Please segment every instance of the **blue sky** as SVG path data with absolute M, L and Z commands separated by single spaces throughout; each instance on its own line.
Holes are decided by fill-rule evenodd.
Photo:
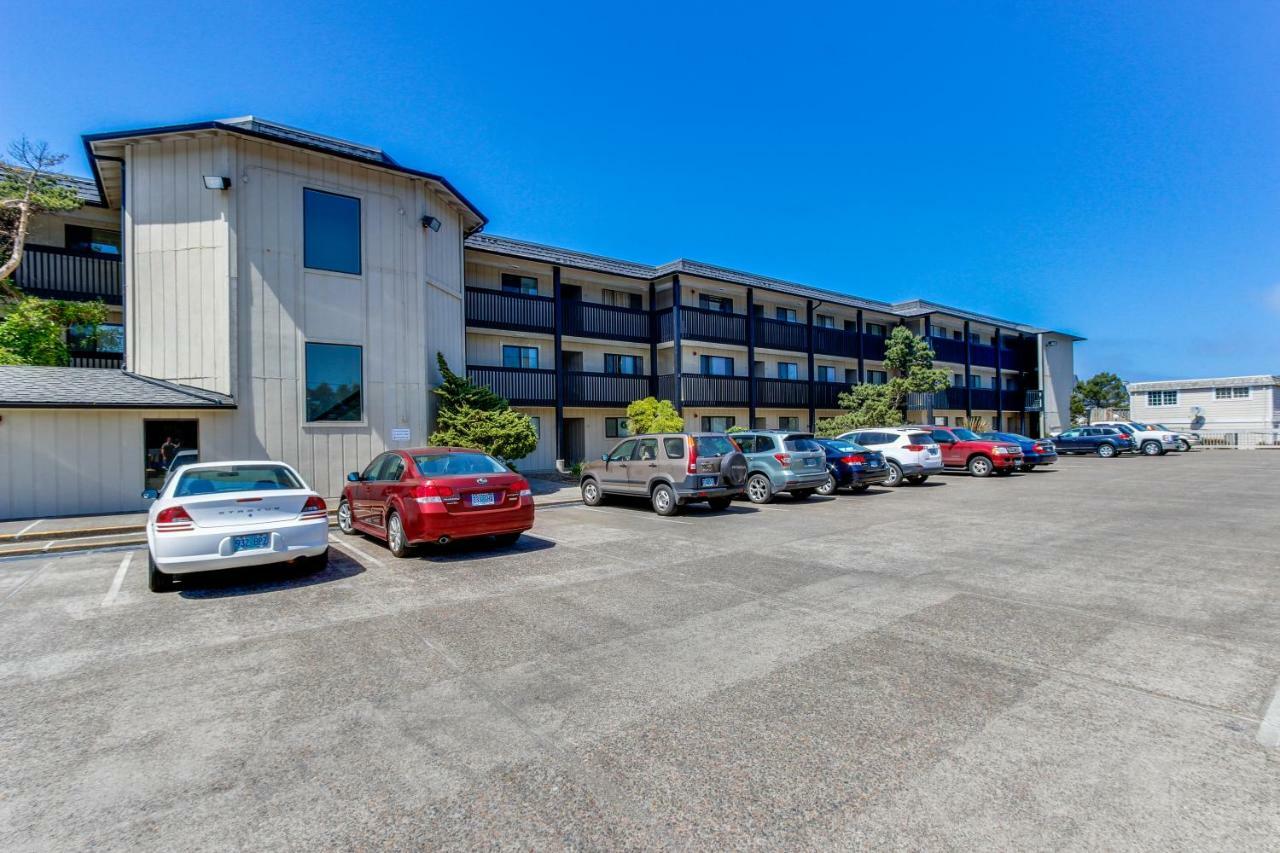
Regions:
M 908 13 L 866 4 L 706 4 L 503 4 L 382 3 L 200 4 L 195 11 L 139 0 L 115 10 L 99 2 L 27 4 L 9 9 L 6 25 L 30 36 L 6 40 L 6 84 L 0 88 L 0 138 L 25 133 L 71 153 L 69 171 L 85 174 L 80 133 L 251 114 L 381 146 L 405 164 L 444 173 L 491 218 L 490 232 L 652 263 L 682 256 L 885 300 L 921 297 L 1085 335 L 1077 350 L 1077 373 L 1114 370 L 1127 379 L 1280 372 L 1280 7 L 1272 3 L 917 3 Z

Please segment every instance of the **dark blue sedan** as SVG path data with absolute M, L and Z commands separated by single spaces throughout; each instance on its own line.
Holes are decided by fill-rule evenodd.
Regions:
M 1019 434 L 1004 432 L 989 431 L 980 434 L 983 439 L 1011 442 L 1019 445 L 1023 452 L 1023 459 L 1019 467 L 1025 471 L 1031 471 L 1036 467 L 1055 463 L 1058 458 L 1056 448 L 1053 442 L 1047 439 L 1033 439 Z
M 820 438 L 816 440 L 825 452 L 828 472 L 828 478 L 825 484 L 817 489 L 818 494 L 826 496 L 835 494 L 840 488 L 848 488 L 855 492 L 862 492 L 872 485 L 885 482 L 890 476 L 890 470 L 882 453 L 868 449 L 845 439 L 832 439 Z

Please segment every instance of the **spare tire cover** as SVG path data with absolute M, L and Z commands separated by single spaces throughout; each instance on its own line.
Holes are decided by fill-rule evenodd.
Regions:
M 746 480 L 748 468 L 747 461 L 742 453 L 736 452 L 725 457 L 722 463 L 722 470 L 729 483 L 735 486 L 742 485 Z

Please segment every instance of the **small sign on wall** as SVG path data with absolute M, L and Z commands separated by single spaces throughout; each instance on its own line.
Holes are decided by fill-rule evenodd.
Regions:
M 409 428 L 391 428 L 391 441 L 409 441 L 410 439 L 411 433 Z

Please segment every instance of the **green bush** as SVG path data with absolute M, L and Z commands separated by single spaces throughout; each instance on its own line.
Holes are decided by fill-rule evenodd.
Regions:
M 684 431 L 684 421 L 671 402 L 666 400 L 660 401 L 653 397 L 648 397 L 632 402 L 627 408 L 629 430 L 633 435 L 649 433 L 680 432 Z
M 477 448 L 507 462 L 522 459 L 537 448 L 538 438 L 530 417 L 510 409 L 507 401 L 487 388 L 473 384 L 465 377 L 451 372 L 442 354 L 438 353 L 437 360 L 444 382 L 432 392 L 438 396 L 435 430 L 429 439 L 433 445 Z

